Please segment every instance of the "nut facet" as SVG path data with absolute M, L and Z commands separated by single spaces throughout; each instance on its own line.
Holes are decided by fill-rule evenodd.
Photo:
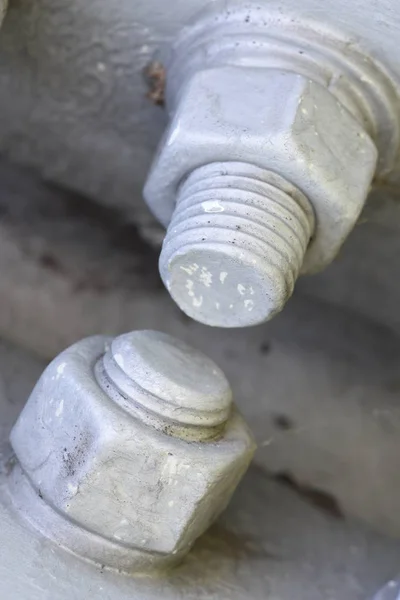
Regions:
M 33 524 L 46 535 L 72 551 L 103 564 L 125 570 L 148 570 L 167 566 L 181 559 L 196 539 L 224 508 L 250 461 L 254 448 L 252 437 L 242 419 L 232 407 L 229 384 L 216 365 L 200 353 L 164 334 L 146 331 L 124 335 L 114 340 L 102 337 L 89 338 L 74 345 L 54 360 L 44 372 L 12 431 L 11 442 L 19 462 L 10 478 L 11 491 L 16 504 Z

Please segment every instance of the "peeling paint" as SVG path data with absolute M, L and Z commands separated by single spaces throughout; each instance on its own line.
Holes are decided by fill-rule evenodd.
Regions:
M 244 305 L 246 309 L 250 312 L 253 310 L 254 306 L 254 304 L 253 300 L 249 299 L 247 299 L 244 301 Z
M 201 296 L 198 298 L 194 297 L 192 303 L 194 307 L 198 308 L 202 306 L 203 302 L 203 296 Z
M 199 281 L 205 285 L 203 286 L 210 287 L 212 283 L 212 274 L 206 267 L 202 267 L 199 276 Z
M 202 203 L 202 207 L 205 213 L 215 213 L 224 212 L 224 208 L 219 201 L 215 201 L 209 200 L 211 201 L 206 201 Z
M 199 269 L 199 265 L 196 263 L 191 264 L 193 265 L 184 266 L 180 266 L 180 269 L 187 273 L 187 274 L 192 275 Z
M 60 417 L 63 412 L 64 404 L 64 399 L 61 399 L 61 400 L 55 413 L 56 417 Z

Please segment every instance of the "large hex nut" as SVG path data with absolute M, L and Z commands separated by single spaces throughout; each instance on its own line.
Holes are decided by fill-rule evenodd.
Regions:
M 11 441 L 23 473 L 41 503 L 53 507 L 57 513 L 92 534 L 114 544 L 150 553 L 181 556 L 224 508 L 248 464 L 254 449 L 253 437 L 236 411 L 228 411 L 229 417 L 217 439 L 204 442 L 188 442 L 143 422 L 134 400 L 117 389 L 109 390 L 110 382 L 101 384 L 94 374 L 96 366 L 110 348 L 111 340 L 103 337 L 94 337 L 77 343 L 57 357 L 43 373 L 11 434 Z M 52 523 L 50 532 L 43 532 L 77 552 L 119 567 L 107 553 L 92 552 L 90 544 L 79 544 L 74 533 L 68 533 L 67 539 L 57 539 L 59 528 Z M 210 360 L 216 377 L 224 376 Z M 41 516 L 41 530 L 46 527 Z
M 178 189 L 187 176 L 200 166 L 219 162 L 240 161 L 273 171 L 292 183 L 306 195 L 314 208 L 316 219 L 316 229 L 304 259 L 303 272 L 311 272 L 321 269 L 332 261 L 357 220 L 366 198 L 376 168 L 377 150 L 372 140 L 357 121 L 326 88 L 299 74 L 271 69 L 223 66 L 199 71 L 192 75 L 182 91 L 178 105 L 159 149 L 144 190 L 146 201 L 158 219 L 165 225 L 170 222 L 175 206 Z

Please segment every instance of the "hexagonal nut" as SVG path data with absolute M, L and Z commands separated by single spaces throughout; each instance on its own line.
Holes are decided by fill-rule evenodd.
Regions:
M 196 72 L 184 87 L 177 107 L 157 153 L 144 190 L 146 201 L 157 218 L 166 226 L 171 219 L 180 183 L 196 168 L 214 162 L 241 161 L 274 171 L 299 188 L 310 200 L 316 214 L 316 231 L 305 257 L 303 272 L 311 272 L 322 268 L 332 261 L 355 223 L 365 202 L 376 167 L 377 151 L 373 142 L 356 120 L 326 88 L 301 75 L 292 72 L 244 67 L 221 67 Z
M 190 443 L 169 435 L 143 423 L 115 402 L 101 388 L 94 375 L 95 366 L 110 345 L 110 338 L 94 337 L 79 342 L 59 355 L 43 373 L 12 431 L 11 442 L 23 471 L 41 499 L 80 527 L 118 544 L 150 552 L 173 554 L 185 552 L 223 509 L 248 466 L 254 450 L 253 438 L 241 417 L 234 410 L 220 439 L 204 443 Z

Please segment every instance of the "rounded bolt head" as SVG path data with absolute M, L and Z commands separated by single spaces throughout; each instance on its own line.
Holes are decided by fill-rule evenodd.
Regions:
M 143 330 L 119 336 L 111 344 L 110 352 L 113 359 L 118 366 L 129 379 L 146 392 L 146 404 L 152 411 L 172 420 L 189 423 L 194 415 L 194 424 L 198 424 L 196 416 L 201 414 L 201 424 L 213 426 L 224 423 L 229 415 L 232 402 L 232 394 L 229 383 L 220 368 L 210 359 L 187 344 L 167 334 L 149 330 Z

